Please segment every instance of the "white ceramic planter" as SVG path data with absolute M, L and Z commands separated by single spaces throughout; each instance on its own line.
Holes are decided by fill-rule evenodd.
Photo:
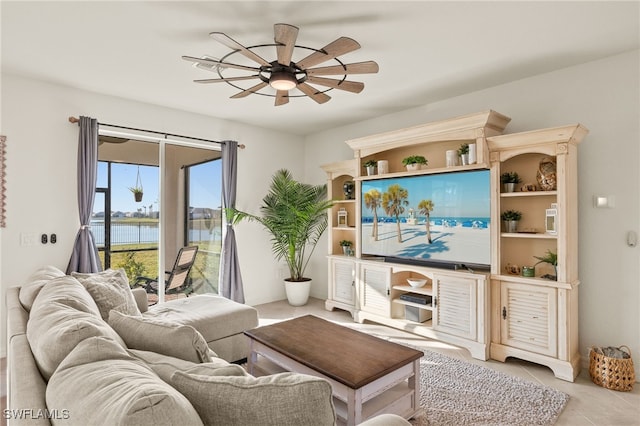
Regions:
M 308 279 L 308 281 L 298 281 L 294 282 L 286 280 L 284 281 L 285 285 L 285 289 L 287 297 L 288 303 L 293 306 L 301 306 L 305 305 L 308 301 L 310 290 L 311 279 Z

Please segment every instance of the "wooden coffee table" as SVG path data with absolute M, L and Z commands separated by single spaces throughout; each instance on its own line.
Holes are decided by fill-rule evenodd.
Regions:
M 331 382 L 338 421 L 351 426 L 382 413 L 394 413 L 408 419 L 420 412 L 419 399 L 420 374 L 419 359 L 423 356 L 422 352 L 350 329 L 311 315 L 307 315 L 244 332 L 250 339 L 250 354 L 248 360 L 248 369 L 252 375 L 256 369 L 261 369 L 261 357 L 285 370 L 321 377 Z

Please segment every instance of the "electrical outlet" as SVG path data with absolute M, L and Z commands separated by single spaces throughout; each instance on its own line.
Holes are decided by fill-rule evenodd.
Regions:
M 48 238 L 47 234 L 42 234 L 41 237 L 41 243 L 43 244 L 47 244 L 48 240 Z
M 53 232 L 50 236 L 50 241 L 53 245 L 54 244 L 57 242 L 57 235 L 54 233 Z

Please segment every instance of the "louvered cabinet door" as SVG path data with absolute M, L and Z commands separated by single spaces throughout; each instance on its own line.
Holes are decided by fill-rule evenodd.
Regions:
M 501 295 L 501 344 L 541 354 L 555 357 L 557 353 L 557 297 L 555 288 L 529 285 L 517 283 L 502 282 Z
M 361 310 L 387 317 L 390 315 L 390 303 L 389 298 L 390 288 L 391 270 L 387 267 L 381 267 L 376 265 L 360 264 L 359 285 L 360 293 L 358 296 Z
M 354 305 L 355 297 L 355 262 L 350 260 L 344 261 L 346 260 L 331 259 L 332 272 L 333 298 L 336 301 L 348 304 L 352 306 Z
M 462 337 L 475 340 L 477 335 L 477 290 L 476 292 L 477 281 L 474 279 L 463 278 L 454 276 L 434 274 L 433 287 L 435 298 L 433 317 L 433 329 Z

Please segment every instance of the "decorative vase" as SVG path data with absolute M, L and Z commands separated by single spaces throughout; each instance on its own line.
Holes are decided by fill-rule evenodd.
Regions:
M 556 158 L 547 156 L 541 159 L 539 164 L 539 168 L 537 172 L 537 180 L 540 188 L 544 191 L 549 191 L 556 190 L 557 186 L 556 185 Z
M 523 266 L 522 269 L 522 276 L 525 277 L 535 277 L 535 266 Z
M 284 280 L 285 285 L 285 289 L 287 297 L 288 303 L 292 306 L 301 306 L 305 305 L 308 301 L 310 291 L 311 279 L 306 279 L 306 281 L 290 281 L 287 279 Z
M 355 182 L 353 181 L 346 181 L 343 186 L 343 192 L 346 200 L 351 200 L 355 199 Z
M 506 234 L 507 233 L 516 233 L 517 231 L 517 227 L 518 221 L 512 220 L 508 220 L 510 221 L 503 221 L 504 226 Z
M 367 166 L 366 169 L 367 175 L 370 176 L 375 175 L 375 166 Z
M 377 162 L 378 174 L 385 174 L 389 172 L 389 165 L 388 160 L 380 160 Z
M 476 144 L 472 142 L 469 146 L 468 160 L 468 164 L 475 164 L 477 161 L 477 157 Z
M 457 166 L 457 154 L 455 150 L 447 150 L 446 153 L 446 166 L 449 167 Z
M 467 154 L 461 154 L 460 157 L 461 161 L 461 165 L 468 165 L 469 163 L 469 155 Z
M 411 164 L 407 164 L 406 167 L 407 171 L 417 171 L 421 169 L 421 164 L 417 163 L 413 163 Z
M 503 191 L 506 193 L 514 192 L 515 190 L 515 183 L 504 183 L 503 186 Z

